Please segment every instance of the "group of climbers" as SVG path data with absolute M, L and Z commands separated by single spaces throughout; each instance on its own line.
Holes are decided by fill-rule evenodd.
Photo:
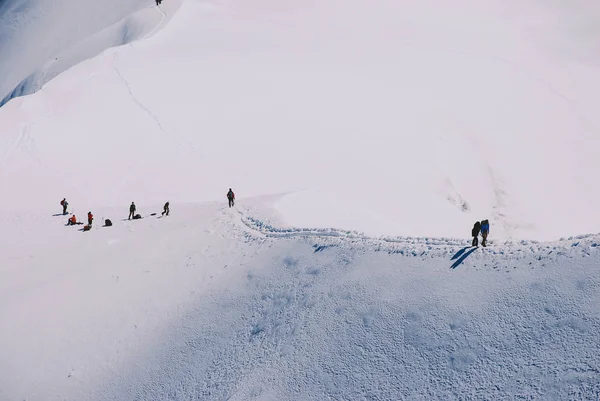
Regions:
M 136 203 L 132 202 L 129 208 L 128 220 L 134 220 L 143 218 L 140 214 L 136 214 L 137 209 L 135 204 Z M 230 208 L 234 206 L 235 194 L 230 187 L 226 196 L 228 200 L 229 206 Z M 88 231 L 92 227 L 93 219 L 93 215 L 90 210 L 87 216 L 88 220 L 88 224 L 84 227 L 84 231 Z M 68 219 L 67 224 L 68 226 L 73 225 L 79 225 L 84 223 L 78 222 L 75 214 L 71 214 L 73 215 Z M 163 207 L 163 211 L 160 216 L 169 216 L 170 212 L 170 203 L 168 200 Z M 63 208 L 62 214 L 65 215 L 67 214 L 67 209 L 68 203 L 65 197 L 60 203 Z M 105 220 L 105 226 L 112 226 L 112 222 L 109 220 Z
M 485 220 L 475 222 L 475 223 L 472 229 L 472 246 L 478 247 L 479 241 L 479 236 L 481 233 L 482 239 L 481 245 L 486 248 L 487 244 L 487 239 L 489 232 L 489 222 L 486 218 Z M 136 213 L 137 208 L 134 202 L 132 202 L 129 208 L 129 213 L 128 220 L 134 219 L 142 219 L 141 215 Z M 230 187 L 226 195 L 227 196 L 229 209 L 235 205 L 235 194 Z M 161 216 L 169 216 L 170 210 L 170 202 L 168 201 L 164 204 Z M 84 224 L 77 221 L 76 216 L 73 214 L 68 220 L 67 225 Z M 88 225 L 84 227 L 84 231 L 91 229 L 93 218 L 91 211 L 88 214 Z M 60 203 L 63 208 L 63 215 L 67 214 L 67 209 L 68 203 L 65 197 Z M 106 220 L 106 226 L 112 225 L 111 220 Z
M 128 220 L 134 219 L 140 219 L 143 217 L 139 214 L 136 214 L 136 206 L 134 202 L 132 202 L 129 209 L 129 213 Z M 169 216 L 169 212 L 170 212 L 169 206 L 170 202 L 168 201 L 164 204 L 163 209 L 163 213 L 162 211 L 161 216 Z
M 480 222 L 478 220 L 474 225 L 472 231 L 473 240 L 471 245 L 478 248 L 478 239 L 480 233 L 482 237 L 482 246 L 485 247 L 487 246 L 487 237 L 489 233 L 489 222 L 487 219 Z
M 78 225 L 83 224 L 82 222 L 78 222 L 76 217 L 75 214 L 71 214 L 73 215 L 67 220 L 67 225 Z M 67 212 L 68 206 L 68 201 L 64 197 L 60 204 L 62 207 L 62 214 L 65 215 L 69 212 Z M 93 221 L 93 215 L 90 210 L 87 215 L 88 223 L 89 224 L 85 227 L 89 227 L 86 231 L 90 229 L 92 225 Z
M 93 215 L 90 210 L 87 215 L 88 223 L 84 228 L 85 231 L 91 229 L 93 221 Z M 83 224 L 82 222 L 78 222 L 75 214 L 71 214 L 73 215 L 68 219 L 67 224 L 68 225 L 78 225 Z

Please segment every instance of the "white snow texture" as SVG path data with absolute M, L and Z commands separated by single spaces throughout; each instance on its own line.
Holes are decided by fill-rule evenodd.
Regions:
M 0 400 L 515 400 L 600 400 L 600 197 L 600 114 L 599 3 L 592 1 L 476 0 L 164 0 L 160 6 L 149 0 L 0 0 L 0 243 Z M 487 218 L 492 223 L 488 248 L 469 248 L 472 223 Z M 91 230 L 64 225 L 72 212 L 82 221 L 89 210 L 96 216 Z M 127 220 L 128 205 L 134 200 L 143 219 Z M 237 193 L 236 206 L 227 208 L 225 194 L 230 186 Z M 63 216 L 59 201 L 67 197 L 69 214 Z M 168 199 L 172 207 L 169 217 L 159 213 Z M 108 217 L 114 226 L 102 227 Z

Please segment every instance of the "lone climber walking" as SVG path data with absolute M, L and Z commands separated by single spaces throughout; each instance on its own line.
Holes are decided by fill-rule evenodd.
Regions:
M 229 204 L 229 208 L 233 207 L 235 203 L 235 195 L 231 188 L 229 188 L 229 192 L 227 193 L 227 197 Z

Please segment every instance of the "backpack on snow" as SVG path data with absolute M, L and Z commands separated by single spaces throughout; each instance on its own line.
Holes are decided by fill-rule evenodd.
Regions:
M 140 219 L 143 217 L 139 214 L 137 214 L 133 216 L 134 221 L 136 219 Z
M 92 226 L 90 225 L 86 225 L 83 227 L 83 231 L 88 231 L 90 230 Z
M 107 227 L 112 226 L 112 223 L 110 219 L 106 219 L 105 222 L 105 226 Z

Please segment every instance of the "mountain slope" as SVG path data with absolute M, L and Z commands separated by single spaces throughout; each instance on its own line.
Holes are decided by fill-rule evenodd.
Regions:
M 181 0 L 172 0 L 159 8 L 155 7 L 154 2 L 137 0 L 114 1 L 110 0 L 102 2 L 63 0 L 33 2 L 28 0 L 5 0 L 0 5 L 0 106 L 16 97 L 34 93 L 57 75 L 80 62 L 96 55 L 108 48 L 126 44 L 144 37 L 165 25 L 181 4 Z
M 370 234 L 456 236 L 467 235 L 474 220 L 490 218 L 495 237 L 551 239 L 597 231 L 600 217 L 594 212 L 600 198 L 595 181 L 600 122 L 594 109 L 600 89 L 591 31 L 570 29 L 597 16 L 597 7 L 582 1 L 560 25 L 555 22 L 562 8 L 533 0 L 519 6 L 520 13 L 510 12 L 517 3 L 493 2 L 485 5 L 465 0 L 459 6 L 436 2 L 292 2 L 200 2 L 189 0 L 160 34 L 129 46 L 112 49 L 61 74 L 33 96 L 15 99 L 0 110 L 0 145 L 1 185 L 11 195 L 0 201 L 0 209 L 31 209 L 68 197 L 73 205 L 124 207 L 142 195 L 145 202 L 216 200 L 231 186 L 240 197 L 289 192 L 278 206 L 283 224 L 356 229 Z M 21 191 L 22 183 L 28 182 L 29 191 Z

